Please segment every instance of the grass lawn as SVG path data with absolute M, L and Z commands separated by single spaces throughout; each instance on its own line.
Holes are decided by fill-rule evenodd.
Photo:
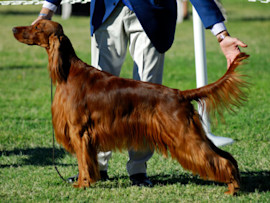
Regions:
M 238 196 L 233 197 L 222 194 L 227 190 L 226 185 L 208 181 L 204 181 L 186 171 L 175 161 L 171 159 L 166 159 L 156 153 L 148 164 L 148 174 L 155 185 L 153 188 L 141 188 L 131 186 L 125 167 L 128 157 L 126 152 L 122 153 L 117 152 L 113 154 L 108 171 L 111 181 L 99 182 L 85 190 L 76 189 L 61 181 L 52 165 L 52 134 L 50 104 L 50 81 L 47 69 L 47 55 L 44 49 L 36 46 L 27 46 L 16 41 L 13 37 L 11 29 L 15 26 L 28 25 L 36 18 L 41 6 L 0 6 L 0 155 L 0 202 L 58 202 L 62 201 L 73 202 L 270 202 L 270 59 L 269 55 L 270 45 L 270 4 L 251 3 L 246 0 L 228 0 L 223 2 L 229 18 L 226 24 L 231 35 L 238 37 L 250 46 L 244 50 L 251 55 L 248 65 L 243 66 L 242 71 L 249 76 L 249 81 L 252 85 L 249 91 L 249 100 L 234 114 L 225 113 L 225 123 L 220 122 L 212 127 L 213 134 L 230 137 L 236 141 L 233 145 L 221 147 L 232 154 L 238 162 L 242 178 L 242 186 Z M 164 77 L 164 85 L 184 90 L 196 87 L 194 57 L 192 19 L 177 26 L 175 41 L 172 47 L 166 54 Z M 70 39 L 78 55 L 83 61 L 90 63 L 89 17 L 72 17 L 67 20 L 63 20 L 57 15 L 54 19 L 63 25 L 65 33 Z M 209 82 L 213 82 L 223 75 L 226 69 L 226 61 L 221 52 L 218 44 L 210 32 L 206 30 L 207 61 Z M 59 170 L 65 178 L 77 173 L 76 159 L 57 145 L 56 154 L 56 160 Z M 125 77 L 131 77 L 132 71 L 132 60 L 128 55 L 121 74 Z

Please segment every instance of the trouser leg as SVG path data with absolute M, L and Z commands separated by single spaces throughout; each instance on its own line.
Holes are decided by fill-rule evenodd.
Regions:
M 130 40 L 130 45 L 129 49 L 134 61 L 133 75 L 133 79 L 162 84 L 162 78 L 164 59 L 164 54 L 160 54 L 153 46 L 149 39 L 144 32 L 135 14 L 120 4 L 107 21 L 97 30 L 92 38 L 91 43 L 92 65 L 97 68 L 111 73 L 115 75 L 119 76 L 123 62 L 125 58 L 128 39 Z M 127 164 L 127 170 L 130 175 L 141 173 L 146 173 L 146 162 L 153 156 L 153 151 L 149 149 L 146 149 L 142 151 L 129 150 L 129 160 Z M 108 166 L 108 162 L 111 156 L 111 152 L 103 152 L 98 154 L 100 170 L 107 170 Z
M 133 12 L 129 12 L 131 13 L 128 18 L 126 18 L 125 24 L 125 28 L 130 40 L 129 50 L 134 62 L 133 73 L 133 79 L 138 80 L 161 84 L 162 83 L 162 79 L 164 60 L 164 54 L 160 54 L 152 44 L 150 40 L 147 36 L 137 18 Z M 149 148 L 141 151 L 137 151 L 131 150 L 129 152 L 129 160 L 127 163 L 127 170 L 130 176 L 135 174 L 142 173 L 146 173 L 147 166 L 146 163 L 153 155 L 153 151 Z
M 91 65 L 99 69 L 110 73 L 114 75 L 119 76 L 126 54 L 128 39 L 124 32 L 122 24 L 122 19 L 124 14 L 123 11 L 123 7 L 118 6 L 106 22 L 105 21 L 94 34 L 91 40 Z M 106 152 L 98 152 L 98 159 L 99 167 L 101 171 L 107 171 L 108 167 L 108 162 L 112 154 L 111 150 Z

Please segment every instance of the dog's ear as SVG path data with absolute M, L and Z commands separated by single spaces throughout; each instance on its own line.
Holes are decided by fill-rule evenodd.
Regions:
M 56 27 L 55 35 L 56 34 L 58 36 L 64 36 L 64 33 L 63 28 L 61 24 L 58 24 Z
M 51 77 L 54 84 L 55 84 L 55 82 L 62 78 L 60 77 L 59 76 L 59 69 L 60 69 L 62 65 L 62 61 L 60 55 L 60 49 L 59 51 L 60 46 L 60 42 L 58 36 L 55 35 L 51 35 L 49 38 L 49 47 L 47 50 L 48 54 L 49 58 L 48 56 L 49 63 L 48 68 L 50 73 L 50 77 Z
M 50 77 L 51 77 L 54 84 L 55 84 L 56 80 L 59 84 L 60 83 L 65 80 L 66 80 L 66 76 L 65 71 L 63 65 L 63 59 L 62 55 L 63 55 L 61 48 L 61 42 L 62 36 L 52 35 L 49 38 L 49 47 L 47 50 L 49 57 L 49 67 Z

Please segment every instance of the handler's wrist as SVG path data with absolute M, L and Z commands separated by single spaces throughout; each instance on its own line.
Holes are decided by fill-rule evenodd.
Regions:
M 54 12 L 51 10 L 47 8 L 45 8 L 43 7 L 40 12 L 39 14 L 39 18 L 42 19 L 46 19 L 51 20 L 52 17 Z
M 40 13 L 39 16 L 40 19 L 46 19 L 51 20 L 51 16 L 48 14 L 44 13 Z
M 39 17 L 46 18 L 48 17 L 48 14 L 46 13 L 39 13 Z
M 216 35 L 218 42 L 220 43 L 228 36 L 230 36 L 229 33 L 225 30 Z

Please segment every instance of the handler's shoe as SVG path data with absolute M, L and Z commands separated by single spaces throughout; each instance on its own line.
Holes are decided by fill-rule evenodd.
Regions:
M 77 181 L 78 179 L 79 173 L 76 175 L 68 178 L 67 181 L 69 183 L 73 183 Z
M 101 181 L 105 181 L 109 180 L 109 175 L 108 177 L 107 171 L 100 171 Z M 69 183 L 73 183 L 77 181 L 78 179 L 79 173 L 76 175 L 68 178 L 67 180 Z
M 145 173 L 138 173 L 140 174 L 135 174 L 130 176 L 130 180 L 131 180 L 133 186 L 138 186 L 143 187 L 141 186 L 148 187 L 153 187 L 153 185 L 151 181 L 149 179 Z
M 101 181 L 105 181 L 109 180 L 109 175 L 108 177 L 107 171 L 100 171 Z

